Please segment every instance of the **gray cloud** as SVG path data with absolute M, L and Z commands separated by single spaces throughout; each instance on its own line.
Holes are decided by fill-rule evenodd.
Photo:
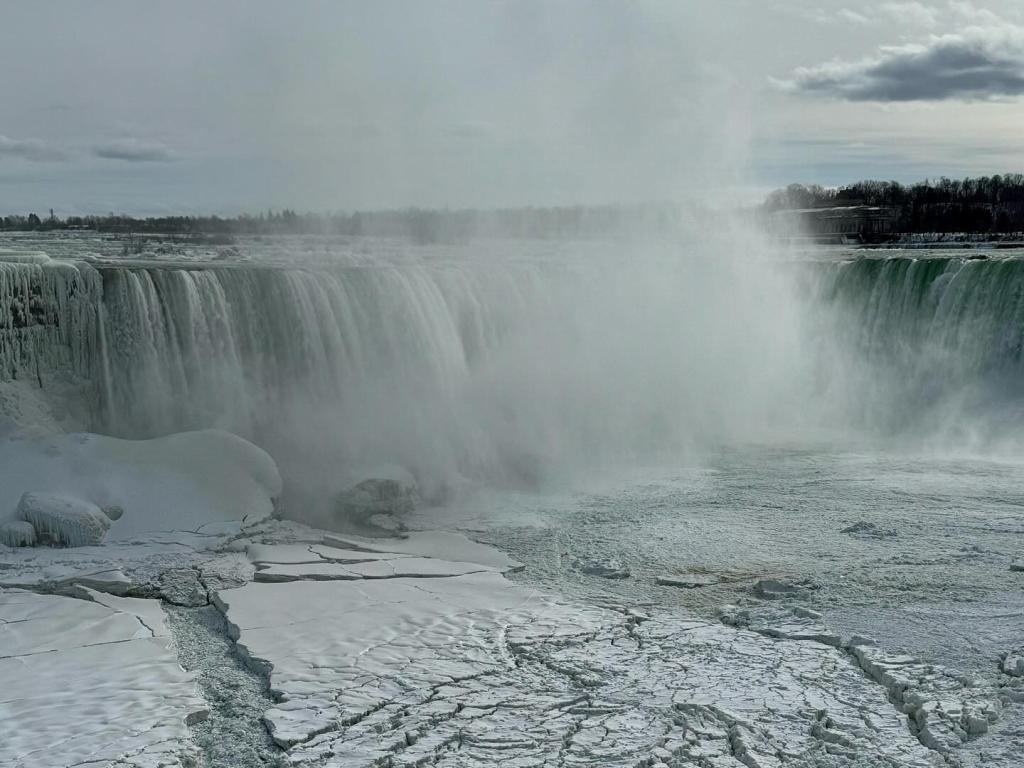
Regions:
M 68 156 L 66 152 L 39 139 L 12 139 L 0 134 L 0 157 L 14 157 L 37 162 L 57 162 L 66 160 Z
M 168 162 L 176 159 L 175 153 L 163 143 L 140 140 L 135 138 L 127 138 L 106 142 L 93 147 L 93 152 L 96 156 L 106 159 L 113 159 L 131 162 Z
M 988 100 L 1024 95 L 1024 29 L 1010 24 L 990 27 L 970 27 L 960 33 L 933 36 L 924 44 L 882 47 L 877 55 L 857 62 L 834 61 L 811 67 L 796 68 L 790 79 L 776 82 L 788 90 L 814 95 L 823 95 L 850 101 L 877 101 L 888 102 L 962 100 Z

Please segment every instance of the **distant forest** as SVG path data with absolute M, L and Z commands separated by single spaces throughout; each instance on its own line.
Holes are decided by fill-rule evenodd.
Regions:
M 298 212 L 287 209 L 232 217 L 187 215 L 138 218 L 117 214 L 58 217 L 51 210 L 45 218 L 36 214 L 0 216 L 0 231 L 66 231 L 83 230 L 140 235 L 177 235 L 201 238 L 210 243 L 230 243 L 236 235 L 319 234 L 358 236 L 406 237 L 421 243 L 444 242 L 479 236 L 538 238 L 589 237 L 628 232 L 676 232 L 683 221 L 700 220 L 712 226 L 726 223 L 713 214 L 666 203 L 630 206 L 583 206 L 489 210 L 432 210 L 413 208 L 398 210 L 323 214 Z M 1024 173 L 956 180 L 945 178 L 905 185 L 898 182 L 869 180 L 837 187 L 796 184 L 771 192 L 755 214 L 765 215 L 781 211 L 865 205 L 892 209 L 897 233 L 999 233 L 1024 232 Z
M 1000 233 L 1024 231 L 1024 174 L 1015 173 L 958 180 L 946 178 L 906 185 L 893 181 L 863 181 L 835 188 L 794 184 L 769 194 L 762 209 L 768 213 L 785 210 L 863 205 L 893 208 L 897 216 L 896 231 L 906 233 Z
M 327 214 L 299 213 L 293 210 L 269 211 L 256 215 L 244 214 L 236 217 L 206 216 L 173 216 L 138 218 L 120 215 L 57 217 L 51 210 L 45 219 L 34 213 L 0 217 L 0 231 L 65 231 L 86 230 L 137 235 L 167 235 L 200 236 L 209 243 L 230 243 L 235 235 L 312 234 L 359 236 L 406 237 L 422 243 L 444 242 L 477 236 L 522 237 L 589 237 L 625 231 L 668 231 L 678 226 L 684 214 L 679 205 L 529 208 L 493 210 L 430 210 L 411 208 L 402 210 Z

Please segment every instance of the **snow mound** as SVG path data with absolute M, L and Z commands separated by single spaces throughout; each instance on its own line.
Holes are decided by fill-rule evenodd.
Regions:
M 151 531 L 194 530 L 210 523 L 259 520 L 270 516 L 283 486 L 276 464 L 266 452 L 241 438 L 221 430 L 203 430 L 147 440 L 126 440 L 85 433 L 58 436 L 47 440 L 9 439 L 0 441 L 0 514 L 10 520 L 22 517 L 16 511 L 24 493 L 39 494 L 40 490 L 96 507 L 109 526 L 108 540 L 121 540 Z
M 100 545 L 111 527 L 111 521 L 95 504 L 63 494 L 26 492 L 20 500 L 16 513 L 17 518 L 32 525 L 38 542 L 72 547 Z

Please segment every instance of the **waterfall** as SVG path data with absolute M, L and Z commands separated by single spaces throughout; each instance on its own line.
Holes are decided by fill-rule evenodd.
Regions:
M 355 258 L 330 264 L 172 264 L 59 262 L 3 264 L 2 305 L 7 311 L 0 349 L 4 378 L 41 377 L 45 391 L 62 395 L 61 380 L 72 376 L 80 386 L 73 399 L 89 429 L 122 437 L 147 437 L 200 427 L 221 427 L 248 438 L 272 452 L 289 478 L 303 482 L 358 473 L 356 468 L 399 463 L 426 485 L 469 481 L 531 483 L 570 465 L 583 466 L 748 435 L 777 416 L 779 398 L 794 397 L 784 385 L 793 334 L 776 309 L 790 305 L 777 270 L 761 270 L 738 260 L 666 247 L 648 252 L 611 246 L 587 246 L 580 258 L 505 258 L 505 252 L 407 258 Z
M 488 462 L 487 449 L 479 432 L 471 428 L 454 434 L 473 373 L 486 366 L 489 354 L 499 346 L 510 311 L 522 318 L 531 314 L 522 304 L 533 302 L 535 313 L 543 312 L 543 291 L 531 290 L 532 274 L 512 268 L 495 275 L 473 270 L 408 266 L 308 271 L 259 267 L 102 269 L 104 320 L 112 380 L 111 399 L 117 404 L 102 427 L 121 436 L 145 436 L 214 425 L 271 445 L 282 438 L 282 422 L 290 421 L 306 445 L 332 446 L 333 458 L 341 464 L 423 460 L 403 453 L 434 443 L 434 453 L 462 467 Z
M 75 398 L 83 421 L 93 423 L 102 418 L 104 353 L 100 315 L 102 296 L 102 281 L 98 272 L 82 263 L 50 261 L 44 254 L 16 254 L 0 252 L 0 380 L 23 379 L 32 381 L 45 389 L 64 388 L 79 392 Z
M 815 265 L 811 291 L 815 313 L 818 362 L 832 403 L 840 403 L 854 423 L 879 431 L 945 436 L 948 440 L 975 443 L 1011 437 L 1024 420 L 1024 261 L 1012 258 L 987 259 L 902 257 L 898 258 L 862 258 L 846 262 Z
M 513 483 L 536 481 L 554 468 L 748 440 L 769 440 L 823 425 L 848 433 L 912 435 L 980 445 L 988 435 L 1007 436 L 1024 424 L 1024 262 L 1015 259 L 895 258 L 801 264 L 799 293 L 780 262 L 680 257 L 675 251 L 649 259 L 473 259 L 352 260 L 337 264 L 125 264 L 52 261 L 43 257 L 0 260 L 0 379 L 23 379 L 66 401 L 84 426 L 120 437 L 149 437 L 195 428 L 222 427 L 268 448 L 294 483 L 339 482 L 380 464 L 401 464 L 427 485 L 443 486 L 454 478 Z

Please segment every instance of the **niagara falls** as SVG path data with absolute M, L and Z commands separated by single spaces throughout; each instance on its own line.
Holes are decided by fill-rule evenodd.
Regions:
M 763 4 L 737 0 L 448 0 L 38 3 L 10 0 L 0 9 L 0 310 L 0 768 L 983 768 L 1024 766 L 1024 60 L 1024 9 L 1014 0 L 802 0 Z

